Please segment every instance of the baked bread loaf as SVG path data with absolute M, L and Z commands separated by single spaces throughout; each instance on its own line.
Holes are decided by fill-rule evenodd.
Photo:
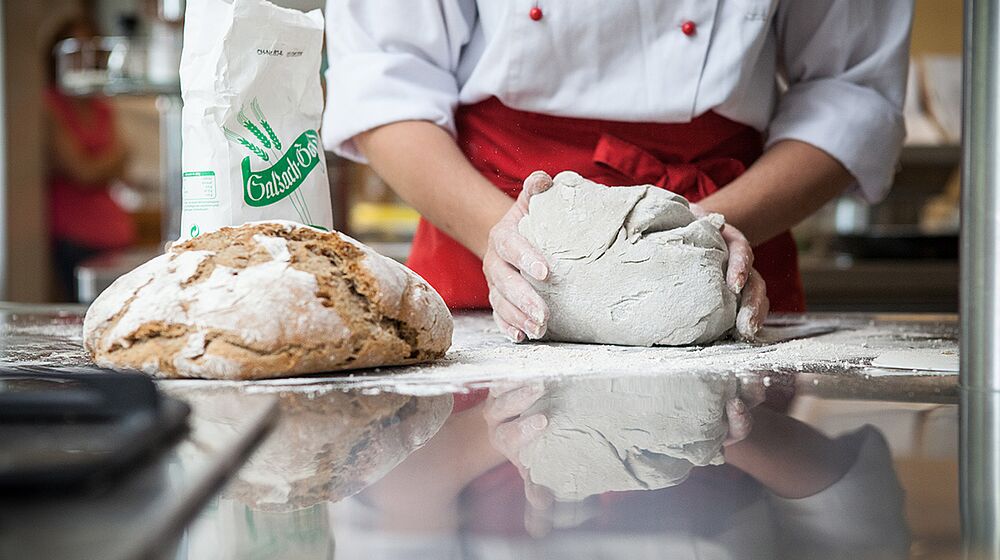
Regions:
M 219 230 L 172 246 L 167 253 L 155 258 L 118 279 L 93 302 L 84 320 L 84 345 L 93 360 L 100 366 L 137 369 L 161 377 L 195 377 L 217 379 L 260 379 L 357 368 L 410 364 L 441 358 L 450 346 L 453 327 L 451 316 L 441 297 L 418 275 L 347 236 L 286 222 L 259 222 Z

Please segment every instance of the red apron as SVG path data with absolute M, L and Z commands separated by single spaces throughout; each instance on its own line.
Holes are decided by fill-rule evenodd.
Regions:
M 498 188 L 514 199 L 519 194 L 524 178 L 539 168 L 552 175 L 570 169 L 595 182 L 610 185 L 652 184 L 682 195 L 692 202 L 702 200 L 737 177 L 762 154 L 763 139 L 757 130 L 710 112 L 684 124 L 635 123 L 558 117 L 513 110 L 494 98 L 457 109 L 458 144 L 471 163 Z M 489 308 L 488 291 L 480 258 L 423 219 L 416 230 L 408 266 L 427 280 L 453 309 Z M 772 312 L 800 312 L 805 310 L 804 294 L 799 274 L 796 245 L 787 231 L 755 248 L 755 266 L 765 279 Z
M 762 154 L 763 138 L 757 130 L 710 112 L 684 124 L 633 123 L 556 117 L 513 110 L 494 98 L 457 109 L 458 144 L 472 165 L 498 188 L 515 199 L 525 177 L 539 168 L 551 174 L 570 169 L 589 179 L 608 185 L 652 184 L 683 195 L 692 202 L 699 201 L 735 179 Z M 425 220 L 420 221 L 407 265 L 434 286 L 452 309 L 488 308 L 488 288 L 482 272 L 482 260 Z M 520 477 L 513 465 L 505 464 L 474 481 L 462 494 L 463 507 L 468 508 L 469 530 L 523 534 L 522 515 L 524 503 Z M 798 312 L 806 309 L 794 241 L 787 231 L 755 248 L 755 266 L 765 279 L 772 312 Z M 755 497 L 759 489 L 745 474 L 728 467 L 695 470 L 691 476 L 696 485 L 723 490 L 722 494 L 741 503 Z M 606 506 L 618 500 L 627 500 L 630 512 L 640 504 L 653 510 L 684 499 L 689 493 L 704 502 L 705 495 L 689 484 L 656 492 L 630 493 L 600 497 Z M 455 413 L 470 408 L 485 399 L 486 389 L 455 395 Z M 614 509 L 603 512 L 593 523 L 610 531 L 618 527 Z M 658 531 L 671 525 L 663 511 L 649 516 L 651 528 Z M 786 408 L 789 395 L 781 391 L 773 404 L 776 409 Z

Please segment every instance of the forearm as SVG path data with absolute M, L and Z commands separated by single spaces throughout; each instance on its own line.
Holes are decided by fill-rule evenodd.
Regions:
M 429 221 L 480 257 L 484 254 L 490 229 L 513 204 L 513 200 L 491 185 L 468 161 L 451 136 L 437 125 L 423 121 L 404 121 L 383 126 L 358 136 L 355 141 L 378 175 L 405 201 L 416 209 Z
M 417 530 L 439 530 L 457 525 L 457 500 L 461 491 L 474 480 L 507 460 L 490 445 L 487 425 L 480 405 L 469 410 L 453 414 L 435 436 L 423 447 L 414 452 L 382 479 L 368 488 L 364 495 L 371 505 L 379 509 L 386 525 L 398 529 Z
M 816 494 L 839 480 L 849 469 L 855 458 L 834 441 L 807 425 L 783 414 L 772 411 L 764 407 L 753 408 L 753 428 L 748 438 L 724 448 L 725 460 L 729 463 L 750 475 L 778 496 L 786 498 L 800 498 Z
M 89 174 L 94 184 L 106 185 L 110 182 L 120 178 L 124 176 L 127 160 L 127 152 L 122 146 L 117 145 L 104 154 L 93 159 L 89 164 Z
M 56 165 L 62 174 L 73 179 L 81 186 L 85 188 L 105 188 L 110 181 L 123 176 L 127 159 L 127 152 L 122 145 L 116 142 L 110 149 L 97 156 L 93 156 L 83 153 L 67 135 L 56 136 L 53 146 Z
M 853 180 L 849 172 L 836 160 L 821 150 L 809 144 L 791 140 L 776 143 L 741 176 L 725 188 L 706 198 L 699 204 L 707 210 L 723 214 L 727 220 L 744 233 L 752 245 L 756 246 L 793 226 L 813 213 L 844 190 Z

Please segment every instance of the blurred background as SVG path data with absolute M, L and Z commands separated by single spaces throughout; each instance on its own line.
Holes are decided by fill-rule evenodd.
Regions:
M 2 7 L 5 140 L 1 168 L 7 179 L 0 203 L 5 215 L 0 240 L 0 299 L 16 301 L 89 301 L 116 277 L 159 251 L 164 241 L 177 237 L 180 188 L 180 105 L 178 79 L 184 0 L 4 0 Z M 907 109 L 908 137 L 892 192 L 885 201 L 872 207 L 847 193 L 796 230 L 810 310 L 919 311 L 957 311 L 960 104 L 962 0 L 917 0 Z M 392 257 L 404 260 L 417 219 L 369 169 L 328 155 L 336 226 Z M 302 9 L 322 8 L 323 0 L 278 0 L 277 4 Z

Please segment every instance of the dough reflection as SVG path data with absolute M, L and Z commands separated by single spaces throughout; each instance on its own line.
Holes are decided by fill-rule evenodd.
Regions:
M 428 444 L 411 455 L 389 474 L 357 496 L 332 507 L 340 558 L 633 558 L 907 558 L 910 539 L 903 512 L 903 496 L 884 437 L 870 426 L 833 439 L 782 413 L 756 404 L 762 401 L 762 379 L 675 373 L 581 377 L 494 386 L 487 397 L 462 404 Z
M 731 375 L 649 375 L 620 378 L 595 378 L 547 383 L 544 394 L 523 415 L 544 414 L 548 420 L 548 428 L 520 451 L 519 458 L 532 482 L 550 489 L 557 499 L 576 500 L 610 491 L 651 490 L 673 486 L 685 480 L 693 467 L 724 463 L 721 450 L 728 428 L 725 412 L 725 404 L 737 394 L 737 379 Z

